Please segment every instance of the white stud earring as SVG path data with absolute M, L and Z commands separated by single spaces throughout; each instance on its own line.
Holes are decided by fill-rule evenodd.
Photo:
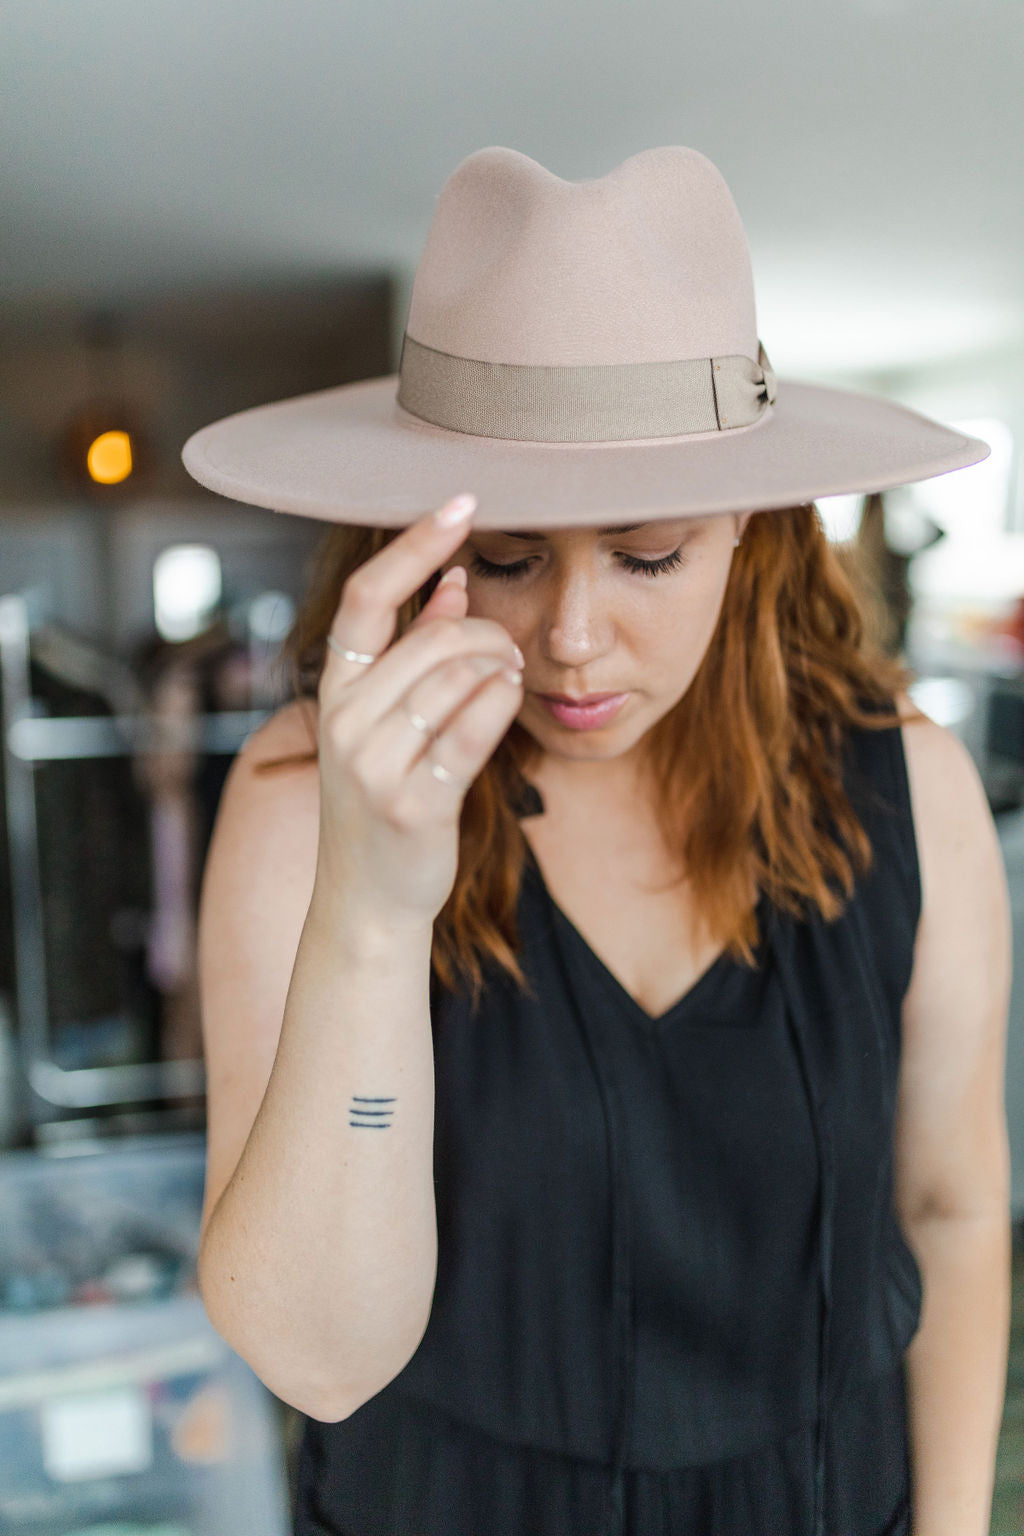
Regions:
M 734 540 L 734 547 L 739 545 L 741 541 L 739 537 L 735 537 Z

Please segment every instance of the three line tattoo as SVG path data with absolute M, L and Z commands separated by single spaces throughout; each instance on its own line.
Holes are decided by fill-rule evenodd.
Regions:
M 390 1105 L 395 1102 L 395 1098 L 377 1098 L 361 1096 L 354 1096 L 350 1110 L 350 1126 L 377 1129 L 389 1128 L 394 1111 L 387 1108 L 370 1107 L 364 1108 L 358 1106 L 377 1106 Z

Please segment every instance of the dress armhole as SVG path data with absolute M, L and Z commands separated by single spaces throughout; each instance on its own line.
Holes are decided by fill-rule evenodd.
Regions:
M 901 852 L 901 872 L 908 896 L 911 934 L 916 937 L 922 906 L 922 883 L 902 725 L 887 733 L 892 739 L 893 745 L 891 754 L 893 799 L 899 813 L 897 819 Z
M 857 813 L 870 838 L 877 866 L 870 884 L 879 894 L 871 899 L 879 935 L 888 934 L 889 953 L 894 956 L 890 983 L 895 995 L 904 996 L 912 974 L 914 950 L 922 906 L 922 885 L 902 724 L 879 730 L 864 728 L 850 730 L 847 785 Z M 881 712 L 897 710 L 894 698 L 879 706 L 866 705 Z M 896 931 L 902 936 L 896 945 Z

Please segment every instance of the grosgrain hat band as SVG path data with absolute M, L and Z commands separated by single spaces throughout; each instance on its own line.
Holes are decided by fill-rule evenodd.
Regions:
M 757 362 L 743 355 L 613 364 L 556 366 L 497 363 L 459 356 L 424 345 L 405 333 L 400 360 L 397 403 L 409 413 L 438 426 L 474 435 L 522 441 L 597 442 L 678 436 L 747 426 L 758 420 L 776 397 L 776 378 L 760 341 Z

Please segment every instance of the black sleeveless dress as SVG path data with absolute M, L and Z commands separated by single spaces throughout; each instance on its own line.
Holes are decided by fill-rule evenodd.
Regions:
M 295 1536 L 909 1536 L 911 1511 L 905 1351 L 921 1320 L 922 1277 L 892 1208 L 892 1137 L 900 1046 L 900 1005 L 909 982 L 921 894 L 901 731 L 851 730 L 844 761 L 845 786 L 873 844 L 875 862 L 837 922 L 792 918 L 761 898 L 756 969 L 721 955 L 659 1019 L 640 1008 L 549 895 L 531 853 L 520 899 L 521 962 L 537 994 L 528 999 L 495 967 L 477 1015 L 465 997 L 432 991 L 438 1271 L 430 1322 L 415 1356 L 384 1390 L 337 1424 L 304 1419 L 299 1458 Z M 542 808 L 535 790 L 517 809 L 522 816 Z

